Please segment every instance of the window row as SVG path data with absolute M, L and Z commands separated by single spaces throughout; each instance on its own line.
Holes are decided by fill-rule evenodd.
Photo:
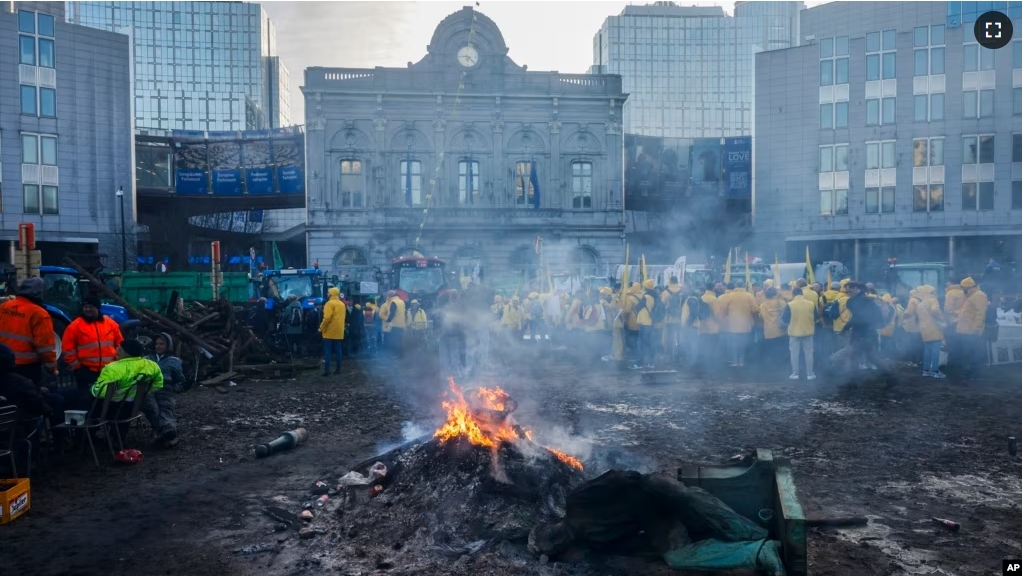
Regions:
M 58 202 L 58 187 L 56 186 L 29 184 L 23 184 L 23 213 L 28 214 L 39 214 L 50 215 L 59 213 Z
M 18 17 L 19 32 L 29 34 L 52 37 L 54 36 L 54 25 L 55 21 L 52 15 L 23 10 L 19 10 Z
M 38 38 L 34 36 L 19 35 L 19 63 L 24 65 L 39 66 L 49 68 L 55 68 L 55 57 L 54 40 L 45 38 Z
M 338 184 L 337 207 L 343 209 L 359 209 L 365 207 L 365 181 L 362 160 L 346 159 L 340 162 L 340 179 Z M 400 188 L 405 206 L 423 206 L 431 200 L 428 192 L 424 195 L 424 186 L 422 162 L 417 160 L 400 160 Z M 538 206 L 538 183 L 534 164 L 528 160 L 515 163 L 514 176 L 514 192 L 513 205 L 523 207 Z M 593 164 L 584 160 L 571 163 L 572 207 L 580 209 L 592 208 Z M 480 162 L 472 160 L 463 160 L 458 162 L 458 204 L 475 205 L 481 198 L 480 175 Z
M 20 90 L 21 110 L 21 114 L 46 117 L 55 117 L 55 89 L 51 88 L 36 88 L 35 86 L 21 85 Z
M 962 165 L 994 164 L 995 139 L 994 135 L 968 135 L 962 137 Z M 945 165 L 945 137 L 940 137 L 914 139 L 912 146 L 912 167 L 941 166 Z M 896 140 L 869 142 L 865 144 L 865 170 L 896 168 Z M 820 173 L 848 171 L 848 144 L 843 144 L 820 146 Z M 1022 134 L 1013 134 L 1012 162 L 1022 162 Z
M 961 205 L 962 211 L 993 211 L 995 207 L 995 182 L 967 182 L 962 184 Z M 920 184 L 912 186 L 912 212 L 943 212 L 945 208 L 945 184 Z M 896 187 L 871 187 L 864 190 L 864 214 L 889 214 L 896 212 Z M 820 191 L 820 215 L 825 216 L 841 216 L 848 215 L 848 189 Z M 1013 181 L 1011 191 L 1011 210 L 1022 210 L 1022 181 Z
M 49 166 L 57 166 L 57 136 L 29 134 L 22 134 L 22 142 L 23 156 L 22 163 L 27 164 L 39 164 Z

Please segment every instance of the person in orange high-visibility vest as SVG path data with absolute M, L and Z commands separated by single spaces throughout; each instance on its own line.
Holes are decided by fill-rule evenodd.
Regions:
M 73 371 L 79 390 L 88 391 L 95 382 L 104 367 L 117 360 L 117 348 L 124 339 L 116 321 L 102 314 L 100 308 L 100 299 L 94 296 L 88 296 L 83 299 L 81 316 L 75 319 L 65 331 L 62 342 L 62 352 L 65 364 Z
M 43 295 L 46 284 L 40 277 L 27 278 L 20 284 L 16 298 L 0 303 L 0 343 L 9 347 L 15 355 L 15 372 L 41 386 L 44 370 L 54 375 L 58 375 L 57 364 L 56 339 L 51 317 L 43 306 Z

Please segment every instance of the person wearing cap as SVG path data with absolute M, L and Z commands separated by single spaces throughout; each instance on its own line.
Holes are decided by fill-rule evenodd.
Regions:
M 123 418 L 128 416 L 136 394 L 136 386 L 144 379 L 148 381 L 150 394 L 154 394 L 162 389 L 164 384 L 163 372 L 158 364 L 142 357 L 144 353 L 144 347 L 138 340 L 123 340 L 117 349 L 117 360 L 105 366 L 91 387 L 91 396 L 101 401 L 93 403 L 93 412 L 90 416 L 97 419 L 102 408 L 102 400 L 105 396 L 110 385 L 115 387 L 107 415 L 108 419 Z M 127 428 L 121 428 L 121 438 L 127 433 Z M 158 418 L 149 421 L 154 425 Z
M 43 306 L 43 295 L 46 283 L 41 278 L 33 277 L 24 280 L 20 285 L 15 298 L 0 304 L 0 343 L 9 347 L 15 355 L 15 372 L 31 380 L 38 385 L 42 383 L 44 370 L 54 375 L 58 375 L 56 340 L 52 319 Z
M 184 375 L 181 360 L 171 353 L 174 343 L 172 337 L 167 333 L 162 333 L 153 338 L 154 353 L 146 356 L 145 358 L 156 363 L 160 367 L 163 377 L 163 387 L 149 394 L 144 401 L 142 409 L 150 423 L 160 443 L 171 447 L 177 445 L 176 414 L 176 399 L 173 394 L 186 390 L 186 379 Z
M 383 307 L 383 324 L 384 344 L 392 351 L 399 354 L 402 349 L 403 338 L 406 326 L 406 309 L 404 300 L 398 295 L 396 291 L 392 290 L 387 293 L 387 300 Z
M 85 392 L 95 383 L 101 371 L 104 367 L 117 359 L 117 348 L 124 339 L 117 323 L 112 319 L 102 314 L 99 297 L 87 296 L 83 299 L 81 315 L 68 326 L 64 333 L 62 341 L 62 352 L 65 365 L 73 371 L 78 389 Z
M 406 314 L 407 315 L 406 324 L 411 330 L 422 331 L 426 330 L 428 322 L 426 312 L 422 309 L 418 300 L 413 299 L 410 303 L 410 307 Z
M 319 332 L 322 336 L 324 352 L 324 369 L 323 376 L 330 376 L 331 354 L 336 358 L 336 366 L 334 374 L 339 374 L 342 361 L 342 346 L 345 334 L 347 310 L 343 302 L 340 298 L 340 289 L 332 286 L 328 291 L 329 298 L 323 308 L 323 318 L 319 327 Z
M 958 364 L 961 368 L 960 373 L 969 380 L 978 376 L 979 369 L 985 362 L 985 345 L 983 339 L 988 302 L 988 298 L 971 277 L 967 277 L 960 282 L 960 287 L 964 292 L 965 298 L 957 314 L 957 321 L 954 327 L 960 353 Z
M 739 280 L 734 283 L 734 291 L 722 298 L 720 304 L 720 310 L 728 336 L 730 357 L 729 362 L 729 367 L 744 367 L 745 355 L 755 323 L 755 319 L 759 314 L 759 309 L 756 305 L 755 298 L 745 290 L 744 281 Z
M 683 289 L 676 276 L 671 276 L 666 289 L 660 293 L 660 305 L 665 307 L 664 336 L 664 344 L 665 350 L 672 361 L 677 360 L 683 349 L 682 326 L 682 314 L 687 291 Z

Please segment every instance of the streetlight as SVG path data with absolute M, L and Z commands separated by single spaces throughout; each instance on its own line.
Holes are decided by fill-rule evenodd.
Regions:
M 122 273 L 126 272 L 127 261 L 126 238 L 125 213 L 124 202 L 124 197 L 123 186 L 120 186 L 116 193 L 116 197 L 118 198 L 120 203 L 121 225 L 122 262 Z

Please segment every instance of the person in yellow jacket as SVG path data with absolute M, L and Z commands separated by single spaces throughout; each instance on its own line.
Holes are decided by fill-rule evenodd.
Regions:
M 948 281 L 944 289 L 944 304 L 943 309 L 945 322 L 949 325 L 946 336 L 949 354 L 949 364 L 957 366 L 961 363 L 956 356 L 962 353 L 963 347 L 959 344 L 959 339 L 955 325 L 958 319 L 958 315 L 965 301 L 965 293 L 960 283 L 962 279 L 959 276 Z
M 901 347 L 904 357 L 914 366 L 920 365 L 919 360 L 922 356 L 923 351 L 920 336 L 919 324 L 917 308 L 921 301 L 921 296 L 917 288 L 909 291 L 909 299 L 902 317 L 902 327 L 904 334 L 904 341 Z
M 799 278 L 796 282 L 796 287 L 802 289 L 802 294 L 803 298 L 811 303 L 818 308 L 819 306 L 819 294 L 808 286 L 807 280 L 803 278 Z
M 396 292 L 392 290 L 388 293 L 386 302 L 383 307 L 383 322 L 384 342 L 386 346 L 396 353 L 400 353 L 403 345 L 404 332 L 406 328 L 406 307 L 404 301 Z
M 720 330 L 721 315 L 717 290 L 717 284 L 708 284 L 700 296 L 697 310 L 691 310 L 691 302 L 689 312 L 695 316 L 693 322 L 698 322 L 698 356 L 699 362 L 716 369 L 721 365 L 722 350 Z
M 878 331 L 880 339 L 880 345 L 881 353 L 886 357 L 894 360 L 895 354 L 894 337 L 896 328 L 901 320 L 902 314 L 898 310 L 895 304 L 895 299 L 889 294 L 883 294 L 882 301 L 893 310 L 888 323 Z
M 791 302 L 787 304 L 783 314 L 783 320 L 787 327 L 787 333 L 789 341 L 789 349 L 792 372 L 790 379 L 797 381 L 800 377 L 800 351 L 804 357 L 806 368 L 806 379 L 811 381 L 816 378 L 814 371 L 814 351 L 813 340 L 815 332 L 817 309 L 815 304 L 805 298 L 801 288 L 796 287 L 793 291 L 793 297 Z
M 564 317 L 564 327 L 566 331 L 570 332 L 582 330 L 584 327 L 582 316 L 583 310 L 582 295 L 580 291 L 573 296 Z
M 847 287 L 851 279 L 844 279 L 839 282 L 840 289 L 840 293 L 836 301 L 838 304 L 839 315 L 833 322 L 833 326 L 835 351 L 844 347 L 847 343 L 848 335 L 843 330 L 851 319 L 851 312 L 847 307 L 847 302 L 849 298 Z
M 632 318 L 638 333 L 638 340 L 637 344 L 639 361 L 633 368 L 653 368 L 655 358 L 656 342 L 652 319 L 651 312 L 656 303 L 655 298 L 646 291 L 654 288 L 654 283 L 651 279 L 645 281 L 644 286 L 634 282 L 629 290 L 628 302 L 631 306 Z
M 324 348 L 324 369 L 323 376 L 330 376 L 331 354 L 336 358 L 336 368 L 333 374 L 339 374 L 342 361 L 342 346 L 345 335 L 347 312 L 344 302 L 340 299 L 340 289 L 332 286 L 328 291 L 328 299 L 323 308 L 323 318 L 319 327 L 319 332 L 322 336 Z
M 406 325 L 408 329 L 418 331 L 425 331 L 428 326 L 428 320 L 426 312 L 422 309 L 418 300 L 412 300 L 410 303 L 410 307 L 406 313 Z
M 730 355 L 729 367 L 744 367 L 745 355 L 759 310 L 752 295 L 745 290 L 744 282 L 740 280 L 733 285 L 733 291 L 729 294 L 725 294 L 720 305 L 721 316 L 724 320 L 730 343 L 729 349 Z
M 519 297 L 514 295 L 504 307 L 502 312 L 501 323 L 506 331 L 511 333 L 513 339 L 517 341 L 522 339 L 522 329 L 523 315 Z
M 783 353 L 786 333 L 782 323 L 782 316 L 786 303 L 780 299 L 777 289 L 771 286 L 766 289 L 763 302 L 759 306 L 759 313 L 763 323 L 763 340 L 760 344 L 760 355 L 764 369 L 768 367 L 772 368 L 778 366 L 784 357 Z
M 686 292 L 680 284 L 677 277 L 671 276 L 666 289 L 661 292 L 659 305 L 663 306 L 665 311 L 663 334 L 663 345 L 670 360 L 676 360 L 681 350 L 683 341 L 682 336 L 682 316 Z
M 922 285 L 915 290 L 919 299 L 914 309 L 923 350 L 922 362 L 923 370 L 923 376 L 941 379 L 947 377 L 939 370 L 939 365 L 941 346 L 944 336 L 941 325 L 942 321 L 942 311 L 936 296 L 936 288 L 928 285 Z
M 611 335 L 611 352 L 607 361 L 611 360 L 621 362 L 625 360 L 626 350 L 626 314 L 622 305 L 622 296 L 619 287 L 618 291 L 612 291 L 604 302 L 604 306 Z
M 966 378 L 975 378 L 979 372 L 979 367 L 985 363 L 985 346 L 983 338 L 988 300 L 986 295 L 971 277 L 967 277 L 959 283 L 965 294 L 965 300 L 958 312 L 955 330 L 961 357 L 956 366 L 960 365 L 962 375 Z

